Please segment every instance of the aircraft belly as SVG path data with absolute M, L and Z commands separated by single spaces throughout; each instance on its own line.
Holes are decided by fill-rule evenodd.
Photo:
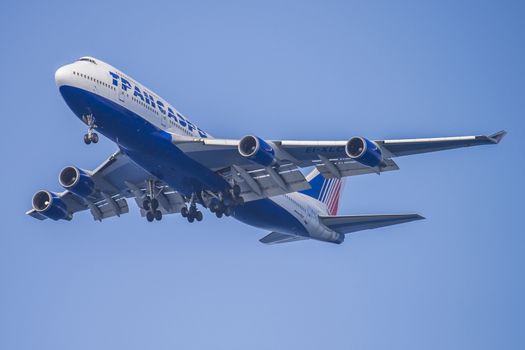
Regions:
M 307 231 L 300 221 L 279 205 L 270 199 L 263 199 L 259 200 L 248 202 L 243 205 L 234 208 L 233 216 L 238 220 L 249 225 L 263 229 L 284 233 L 305 236 L 309 235 Z

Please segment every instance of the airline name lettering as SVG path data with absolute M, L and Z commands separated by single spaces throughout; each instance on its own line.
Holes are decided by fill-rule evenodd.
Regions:
M 336 146 L 337 147 L 329 146 L 318 146 L 316 147 L 308 147 L 305 149 L 305 153 L 317 153 L 315 154 L 324 153 L 339 153 L 344 152 L 344 147 Z
M 139 99 L 144 103 L 171 119 L 182 127 L 191 132 L 197 130 L 200 136 L 204 138 L 208 138 L 208 134 L 183 117 L 180 113 L 175 111 L 172 107 L 153 97 L 152 94 L 144 89 L 142 90 L 137 86 L 132 85 L 127 79 L 114 72 L 109 72 L 112 78 L 112 85 L 122 90 L 127 93 L 131 93 L 135 99 Z

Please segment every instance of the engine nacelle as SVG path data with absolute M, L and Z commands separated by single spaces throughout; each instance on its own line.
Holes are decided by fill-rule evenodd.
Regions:
M 58 220 L 63 219 L 70 220 L 72 215 L 68 212 L 67 207 L 63 201 L 58 197 L 58 195 L 52 192 L 41 190 L 34 195 L 32 201 L 33 208 L 39 213 L 53 220 Z
M 272 165 L 276 161 L 275 156 L 275 152 L 271 146 L 259 137 L 249 135 L 242 138 L 239 143 L 238 148 L 239 153 L 244 157 L 247 158 L 256 163 L 266 166 Z
M 90 175 L 89 175 L 82 170 L 76 167 L 72 166 L 68 166 L 61 171 L 59 175 L 59 182 L 61 186 L 70 191 L 82 197 L 86 197 L 94 193 L 95 189 L 95 185 Z
M 372 141 L 362 137 L 352 137 L 347 143 L 345 147 L 345 151 L 348 156 L 349 157 L 365 165 L 372 167 L 376 167 L 384 164 L 384 162 L 381 149 L 377 144 Z

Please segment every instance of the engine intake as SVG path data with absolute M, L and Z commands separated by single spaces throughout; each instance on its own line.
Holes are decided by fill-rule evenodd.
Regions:
M 89 175 L 82 170 L 76 167 L 72 166 L 68 166 L 61 171 L 59 175 L 59 182 L 61 186 L 70 191 L 82 197 L 86 197 L 94 193 L 95 189 L 95 185 L 90 175 Z
M 377 144 L 372 141 L 362 137 L 352 137 L 347 143 L 345 147 L 345 151 L 348 156 L 349 157 L 365 165 L 372 167 L 376 167 L 384 164 L 384 162 L 381 149 Z
M 266 166 L 272 165 L 276 161 L 275 156 L 275 152 L 271 146 L 259 137 L 249 135 L 242 138 L 239 143 L 238 148 L 239 153 L 244 157 L 247 158 L 256 163 Z
M 39 191 L 33 196 L 32 203 L 34 209 L 41 214 L 53 220 L 58 220 L 63 219 L 70 220 L 71 216 L 69 213 L 65 204 L 58 196 L 58 195 L 52 192 L 42 190 Z

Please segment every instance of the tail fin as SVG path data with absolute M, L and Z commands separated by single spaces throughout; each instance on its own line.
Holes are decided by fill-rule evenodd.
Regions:
M 311 173 L 306 176 L 306 180 L 310 183 L 311 188 L 300 192 L 318 200 L 327 205 L 330 215 L 336 215 L 338 210 L 340 195 L 344 187 L 346 179 L 344 178 L 335 178 L 327 179 L 322 176 L 319 171 L 315 168 Z

